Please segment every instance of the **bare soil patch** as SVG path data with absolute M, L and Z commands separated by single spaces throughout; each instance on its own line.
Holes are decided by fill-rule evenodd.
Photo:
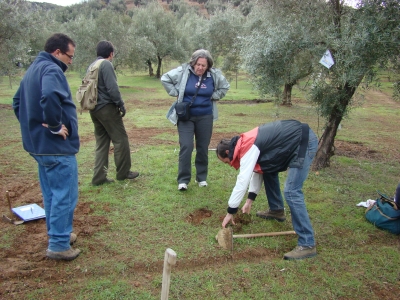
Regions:
M 208 218 L 212 216 L 212 211 L 206 208 L 201 208 L 192 213 L 191 213 L 186 217 L 186 221 L 191 224 L 196 225 L 202 224 L 204 219 Z

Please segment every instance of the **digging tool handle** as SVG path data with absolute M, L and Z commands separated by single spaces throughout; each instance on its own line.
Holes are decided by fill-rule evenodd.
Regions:
M 243 234 L 233 235 L 233 238 L 246 238 L 259 237 L 270 236 L 274 236 L 287 235 L 296 234 L 296 232 L 294 231 L 284 231 L 282 232 L 275 232 L 263 233 L 247 234 Z
M 165 251 L 164 265 L 162 283 L 162 285 L 161 300 L 168 300 L 169 293 L 170 279 L 171 270 L 171 266 L 176 264 L 176 255 L 175 251 L 169 248 Z
M 13 215 L 12 208 L 9 195 L 9 191 L 6 191 L 6 199 L 7 199 L 10 213 L 10 217 L 12 221 L 13 219 Z

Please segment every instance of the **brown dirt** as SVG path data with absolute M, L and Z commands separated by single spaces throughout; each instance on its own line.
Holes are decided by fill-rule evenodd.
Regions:
M 46 258 L 45 253 L 47 246 L 46 222 L 42 219 L 19 225 L 25 227 L 11 243 L 11 247 L 0 253 L 0 298 L 20 298 L 29 290 L 49 287 L 55 284 L 63 284 L 67 282 L 73 271 L 59 267 L 68 263 L 52 261 Z M 36 179 L 32 179 L 23 172 L 14 169 L 12 174 L 0 174 L 2 185 L 0 191 L 0 211 L 4 213 L 9 211 L 4 192 L 8 191 L 13 207 L 29 203 L 36 203 L 42 207 L 42 198 L 39 184 Z M 99 246 L 96 240 L 91 237 L 100 227 L 102 231 L 107 230 L 108 218 L 93 215 L 90 202 L 80 202 L 76 210 L 74 225 L 74 231 L 78 234 L 78 238 L 94 239 L 89 247 L 95 248 Z M 138 145 L 177 144 L 171 141 L 161 141 L 152 137 L 165 132 L 175 133 L 177 129 L 171 126 L 170 128 L 148 128 L 144 129 L 133 128 L 128 131 L 129 138 Z M 375 149 L 370 149 L 359 143 L 351 143 L 338 140 L 335 144 L 337 155 L 374 160 L 379 158 L 379 154 Z M 208 268 L 218 268 L 218 265 L 225 264 L 231 258 L 202 257 L 196 260 L 180 261 L 175 268 L 197 270 Z M 274 251 L 263 248 L 257 248 L 235 253 L 235 260 L 244 259 L 255 262 L 278 256 Z M 212 216 L 213 212 L 203 207 L 187 216 L 186 221 L 194 226 L 202 223 L 204 219 Z M 141 271 L 146 270 L 147 274 L 152 271 L 160 272 L 160 261 L 150 265 L 135 265 L 135 271 Z M 222 138 L 230 137 L 238 133 L 231 134 L 214 132 L 211 140 L 210 147 L 214 148 Z M 241 227 L 251 221 L 246 216 L 238 214 L 235 220 L 237 224 L 234 231 L 241 232 Z M 13 225 L 5 222 L 0 222 L 0 228 L 3 233 Z M 85 259 L 90 261 L 90 255 L 97 255 L 95 251 L 85 253 Z M 388 291 L 381 291 L 383 298 L 393 295 Z M 0 105 L 0 109 L 11 109 L 11 105 Z M 374 287 L 375 296 L 379 294 L 378 287 Z M 136 286 L 142 285 L 138 280 L 132 283 Z M 388 145 L 389 148 L 396 149 L 398 145 Z M 5 146 L 5 142 L 0 140 L 0 147 Z M 0 157 L 0 161 L 6 161 L 5 157 Z M 154 102 L 146 105 L 158 105 Z M 81 141 L 85 143 L 91 137 Z M 104 210 L 108 209 L 105 205 Z

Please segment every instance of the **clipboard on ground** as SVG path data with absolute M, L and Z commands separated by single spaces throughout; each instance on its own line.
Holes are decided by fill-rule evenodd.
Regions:
M 38 205 L 34 203 L 35 204 L 31 204 L 12 208 L 12 212 L 15 214 L 25 222 L 38 219 L 45 218 L 45 211 L 43 208 Z

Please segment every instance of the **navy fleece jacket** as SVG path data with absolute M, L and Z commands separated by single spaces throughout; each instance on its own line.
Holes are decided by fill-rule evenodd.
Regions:
M 79 150 L 80 143 L 79 142 L 77 116 L 76 107 L 73 101 L 70 89 L 64 73 L 67 69 L 67 65 L 50 54 L 46 52 L 40 52 L 36 59 L 28 69 L 13 99 L 13 108 L 16 116 L 20 123 L 23 146 L 26 151 L 34 155 L 75 155 Z M 69 134 L 65 141 L 61 135 L 54 134 L 50 131 L 57 132 L 61 129 L 63 124 L 67 127 Z M 42 123 L 48 124 L 48 128 L 42 126 Z

